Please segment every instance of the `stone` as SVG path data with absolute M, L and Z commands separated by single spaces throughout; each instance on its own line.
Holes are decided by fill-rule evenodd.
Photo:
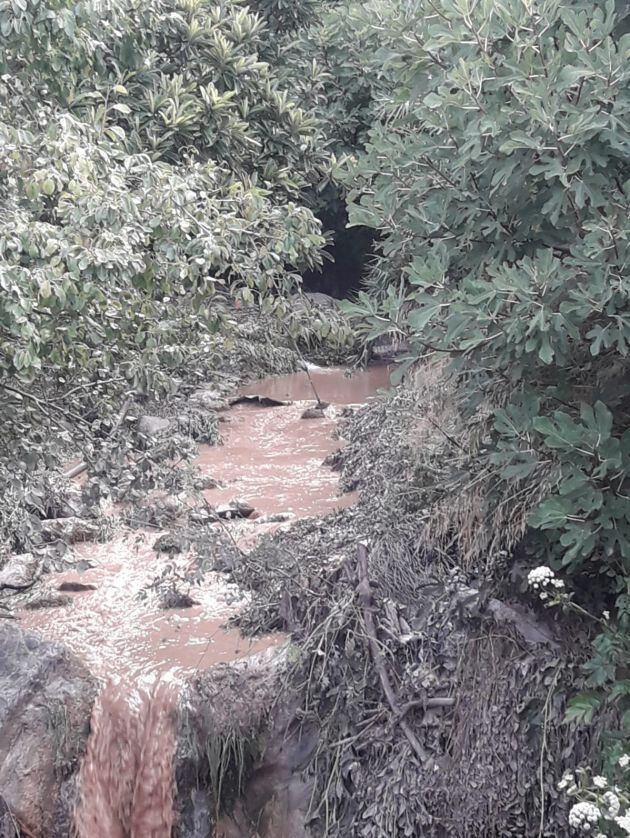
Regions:
M 186 513 L 188 508 L 183 498 L 176 495 L 171 495 L 159 490 L 153 492 L 141 501 L 135 514 L 137 523 L 146 524 L 162 527 L 171 525 Z
M 293 403 L 290 401 L 277 399 L 269 396 L 257 394 L 245 394 L 243 395 L 237 395 L 230 400 L 230 405 L 235 405 L 245 403 L 257 404 L 264 407 L 273 407 L 288 406 Z
M 36 610 L 61 607 L 66 607 L 72 604 L 72 597 L 58 593 L 50 592 L 45 592 L 24 603 L 24 608 L 28 610 Z
M 189 515 L 189 521 L 190 523 L 203 526 L 216 520 L 216 515 L 210 509 L 204 508 L 200 508 L 192 511 Z
M 200 407 L 206 410 L 210 410 L 219 411 L 228 410 L 230 406 L 229 402 L 219 393 L 213 390 L 199 390 L 192 393 L 189 399 L 189 403 L 196 407 Z
M 137 428 L 138 432 L 144 435 L 153 437 L 162 435 L 168 432 L 171 428 L 172 422 L 167 418 L 149 415 L 145 415 L 138 418 Z
M 91 711 L 96 693 L 96 684 L 84 666 L 59 645 L 46 642 L 12 624 L 3 621 L 0 625 L 0 793 L 13 818 L 22 828 L 22 834 L 40 838 L 66 838 L 71 832 L 76 768 L 85 748 Z
M 300 310 L 307 309 L 310 307 L 315 307 L 321 309 L 338 309 L 338 301 L 329 295 L 319 292 L 308 292 L 304 293 L 296 293 L 290 296 L 290 301 L 295 309 Z
M 214 510 L 216 514 L 220 518 L 230 519 L 231 518 L 247 518 L 251 516 L 255 508 L 246 502 L 238 500 L 234 500 L 229 503 L 217 506 Z
M 18 591 L 31 587 L 39 577 L 41 573 L 41 560 L 36 556 L 31 553 L 26 553 L 12 556 L 11 555 L 0 571 L 0 590 L 7 589 Z
M 62 518 L 79 517 L 86 517 L 88 514 L 88 508 L 83 499 L 82 491 L 77 487 L 72 486 L 67 492 L 60 502 L 56 517 Z
M 199 491 L 212 490 L 220 487 L 222 483 L 209 475 L 203 475 L 203 474 L 194 478 L 194 488 Z
M 47 542 L 60 540 L 70 544 L 94 540 L 98 538 L 100 531 L 98 524 L 91 520 L 75 517 L 68 517 L 66 518 L 60 518 L 44 520 L 41 523 L 41 531 L 44 538 Z
M 327 405 L 323 404 L 318 405 L 305 409 L 301 415 L 300 419 L 318 419 L 325 418 L 325 410 Z

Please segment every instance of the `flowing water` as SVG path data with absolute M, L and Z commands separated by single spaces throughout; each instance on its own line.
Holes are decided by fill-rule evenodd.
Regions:
M 188 557 L 172 559 L 151 549 L 158 532 L 119 531 L 107 543 L 76 545 L 75 552 L 94 566 L 83 572 L 70 571 L 54 575 L 54 585 L 79 582 L 92 588 L 71 593 L 71 607 L 22 612 L 23 626 L 64 645 L 79 657 L 104 686 L 93 710 L 87 753 L 80 770 L 80 799 L 74 820 L 78 838 L 169 838 L 173 825 L 173 759 L 175 747 L 174 721 L 179 687 L 187 676 L 221 662 L 232 662 L 283 642 L 282 636 L 247 639 L 223 626 L 245 603 L 245 595 L 218 573 L 209 573 L 194 591 L 195 606 L 162 610 L 146 591 L 168 563 L 185 575 Z M 337 476 L 322 461 L 342 444 L 335 436 L 339 406 L 362 403 L 379 388 L 389 386 L 389 369 L 375 367 L 347 376 L 343 370 L 315 370 L 261 381 L 242 390 L 242 395 L 256 395 L 291 403 L 268 407 L 254 400 L 234 405 L 229 412 L 222 446 L 201 446 L 197 464 L 200 471 L 220 481 L 221 488 L 204 492 L 211 505 L 242 499 L 256 509 L 251 519 L 230 521 L 226 525 L 243 550 L 253 545 L 263 532 L 282 526 L 263 517 L 283 513 L 297 517 L 318 516 L 355 501 L 352 495 L 339 496 Z M 305 408 L 314 404 L 314 387 L 320 400 L 332 405 L 320 419 L 301 419 Z

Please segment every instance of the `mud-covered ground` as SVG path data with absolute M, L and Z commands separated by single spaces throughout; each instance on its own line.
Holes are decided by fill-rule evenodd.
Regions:
M 429 549 L 425 535 L 430 507 L 423 481 L 428 446 L 436 458 L 446 442 L 426 421 L 428 410 L 417 388 L 402 388 L 360 410 L 339 428 L 349 444 L 332 459 L 346 489 L 359 491 L 359 504 L 322 519 L 300 521 L 287 532 L 269 536 L 232 571 L 236 580 L 255 589 L 254 602 L 238 623 L 247 631 L 288 630 L 294 642 L 294 658 L 286 680 L 301 696 L 300 720 L 319 731 L 318 746 L 307 772 L 316 779 L 309 821 L 314 835 L 329 836 L 518 836 L 567 836 L 566 805 L 554 787 L 565 767 L 588 758 L 589 741 L 562 724 L 564 705 L 579 683 L 580 637 L 577 625 L 571 643 L 549 613 L 525 600 L 516 581 L 507 586 L 499 574 L 464 573 L 454 551 Z M 367 562 L 362 560 L 362 545 L 366 546 Z

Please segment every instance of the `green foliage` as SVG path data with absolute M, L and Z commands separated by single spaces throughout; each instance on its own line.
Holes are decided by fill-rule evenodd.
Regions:
M 379 254 L 362 296 L 352 308 L 369 339 L 388 332 L 408 339 L 411 360 L 431 355 L 448 359 L 457 378 L 464 422 L 478 412 L 480 400 L 496 408 L 486 441 L 473 458 L 495 470 L 497 480 L 523 487 L 546 469 L 551 490 L 530 512 L 530 526 L 540 530 L 542 559 L 574 577 L 596 609 L 614 609 L 615 632 L 605 632 L 596 643 L 597 686 L 610 685 L 622 675 L 629 620 L 630 526 L 630 168 L 630 47 L 625 4 L 571 0 L 507 0 L 503 3 L 448 0 L 385 3 L 374 0 L 363 10 L 359 33 L 375 19 L 381 48 L 362 57 L 373 80 L 373 124 L 366 149 L 350 173 L 350 223 L 373 227 L 380 235 Z
M 278 59 L 264 14 L 285 29 L 306 22 L 314 8 L 312 2 L 280 10 L 273 5 L 257 14 L 236 0 L 207 4 L 193 0 L 167 0 L 149 4 L 121 0 L 105 7 L 33 0 L 0 6 L 0 133 L 4 157 L 0 172 L 0 386 L 3 394 L 3 437 L 1 454 L 22 468 L 36 468 L 53 447 L 75 446 L 91 436 L 105 434 L 126 393 L 157 394 L 171 390 L 173 377 L 232 328 L 232 299 L 261 302 L 269 311 L 298 285 L 300 272 L 318 266 L 325 239 L 308 203 L 316 186 L 330 176 L 331 161 L 318 117 L 295 103 L 288 70 L 267 62 Z

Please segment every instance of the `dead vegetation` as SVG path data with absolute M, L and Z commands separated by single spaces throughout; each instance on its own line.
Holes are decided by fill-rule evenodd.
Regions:
M 300 719 L 319 730 L 319 743 L 307 773 L 316 781 L 310 807 L 310 825 L 314 836 L 375 838 L 417 835 L 491 838 L 501 836 L 555 836 L 568 834 L 565 808 L 554 787 L 565 766 L 588 756 L 591 742 L 598 742 L 604 721 L 598 721 L 587 735 L 577 736 L 562 723 L 566 700 L 578 689 L 587 631 L 576 621 L 568 640 L 544 611 L 525 606 L 499 582 L 506 557 L 522 534 L 530 497 L 516 485 L 496 485 L 491 474 L 480 474 L 476 483 L 464 477 L 482 439 L 485 410 L 476 426 L 458 425 L 448 385 L 407 388 L 358 412 L 341 428 L 350 445 L 334 458 L 345 488 L 360 491 L 360 505 L 318 520 L 299 521 L 289 531 L 266 538 L 233 569 L 237 582 L 254 588 L 253 604 L 238 621 L 246 631 L 288 630 L 299 651 L 287 675 L 288 684 L 302 695 Z

